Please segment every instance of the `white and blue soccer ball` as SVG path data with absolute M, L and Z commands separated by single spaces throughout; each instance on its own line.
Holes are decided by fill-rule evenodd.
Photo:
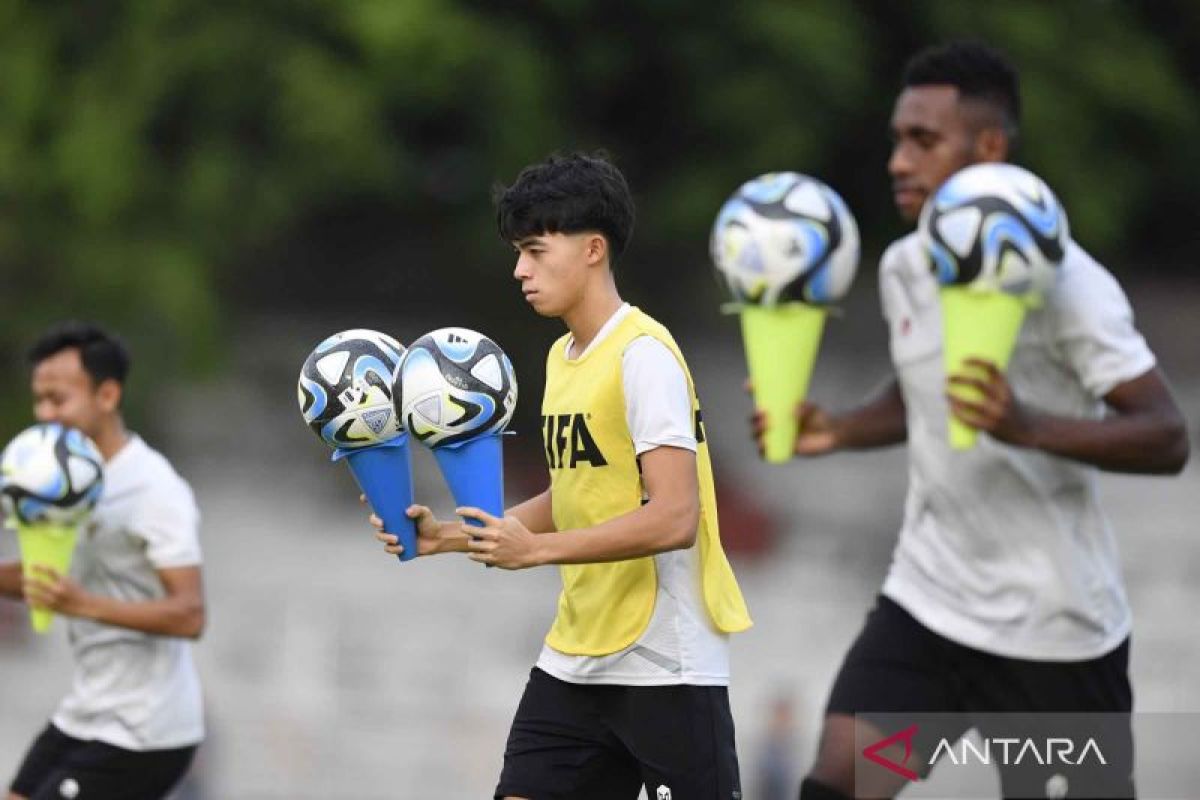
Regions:
M 447 327 L 428 333 L 412 343 L 402 362 L 394 395 L 405 427 L 414 438 L 431 447 L 447 446 L 503 431 L 515 409 L 518 391 L 515 372 L 509 359 L 496 343 L 480 333 L 460 327 Z
M 860 242 L 856 221 L 841 197 L 824 182 L 795 172 L 766 173 L 743 184 L 720 209 L 710 237 L 710 253 L 715 266 L 736 302 L 771 306 L 781 302 L 798 301 L 821 305 L 837 302 L 848 292 L 860 259 Z
M 1054 284 L 1070 238 L 1066 213 L 1051 190 L 1037 175 L 1012 164 L 991 163 L 968 166 L 953 175 L 925 202 L 917 229 L 938 281 L 944 285 L 968 285 L 1022 296 L 1040 293 Z
M 103 459 L 95 443 L 79 430 L 56 423 L 41 423 L 26 429 L 11 441 L 0 456 L 0 491 L 5 517 L 27 524 L 73 525 L 82 522 L 96 505 L 103 491 Z
M 352 329 L 335 334 L 322 341 L 305 360 L 298 380 L 298 401 L 305 422 L 328 446 L 344 449 L 364 448 L 391 440 L 403 431 L 400 419 L 394 408 L 392 393 L 394 380 L 405 349 L 397 340 L 383 333 L 366 329 Z

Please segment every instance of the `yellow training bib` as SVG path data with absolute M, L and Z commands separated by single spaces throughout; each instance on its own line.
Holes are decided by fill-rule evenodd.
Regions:
M 590 527 L 640 508 L 643 494 L 640 471 L 628 426 L 622 376 L 622 357 L 627 346 L 638 337 L 650 335 L 670 349 L 685 373 L 694 413 L 701 516 L 697 534 L 701 568 L 702 595 L 716 629 L 728 633 L 744 630 L 752 624 L 739 587 L 720 543 L 711 465 L 694 383 L 681 352 L 666 328 L 635 307 L 590 351 L 576 361 L 565 358 L 569 335 L 559 339 L 549 351 L 542 411 L 543 442 L 551 479 L 553 517 L 557 531 Z M 616 652 L 632 644 L 644 631 L 652 615 L 657 591 L 657 578 L 653 556 L 617 562 L 560 566 L 563 584 L 556 619 L 546 639 L 548 646 L 567 654 L 597 656 Z

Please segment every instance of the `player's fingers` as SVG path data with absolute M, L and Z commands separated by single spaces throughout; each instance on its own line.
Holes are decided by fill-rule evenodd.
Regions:
M 502 520 L 480 509 L 473 507 L 459 507 L 454 511 L 459 516 L 477 520 L 487 526 L 498 526 L 502 524 Z
M 381 518 L 372 512 L 368 519 L 370 525 L 377 529 L 377 531 L 382 531 L 384 527 L 384 524 Z
M 490 553 L 480 552 L 472 552 L 467 555 L 470 560 L 490 566 L 492 565 L 495 559 L 494 555 Z
M 392 555 L 401 555 L 404 551 L 404 546 L 397 544 L 392 545 L 387 545 L 384 547 L 384 551 Z
M 40 564 L 33 564 L 31 571 L 42 581 L 49 584 L 56 583 L 60 577 L 58 572 L 48 565 Z
M 381 530 L 376 532 L 375 537 L 377 540 L 385 544 L 392 545 L 396 544 L 399 541 L 398 536 Z
M 406 510 L 406 515 L 410 518 L 415 520 L 427 515 L 431 515 L 432 513 L 428 507 L 418 504 L 412 504 Z
M 498 540 L 499 536 L 499 531 L 491 527 L 481 527 L 464 522 L 460 528 L 461 532 L 467 535 L 473 541 L 483 541 L 494 542 Z
M 365 494 L 366 493 L 360 493 L 359 496 L 359 500 L 360 504 L 365 505 L 367 505 L 367 500 Z
M 983 392 L 988 384 L 984 380 L 967 374 L 955 374 L 948 377 L 947 382 L 950 385 L 969 386 L 973 387 Z
M 948 399 L 951 411 L 955 417 L 967 424 L 977 428 L 989 429 L 997 423 L 998 417 L 992 413 L 988 404 L 963 400 L 948 394 Z
M 967 366 L 981 370 L 987 375 L 989 379 L 995 380 L 1001 376 L 1001 372 L 998 366 L 991 360 L 975 357 L 967 357 L 963 363 Z

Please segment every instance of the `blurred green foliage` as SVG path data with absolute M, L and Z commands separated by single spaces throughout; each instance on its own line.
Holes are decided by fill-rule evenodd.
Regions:
M 740 181 L 769 169 L 795 169 L 823 177 L 841 190 L 859 218 L 871 254 L 903 229 L 891 210 L 886 177 L 886 124 L 904 60 L 920 46 L 962 35 L 1005 48 L 1022 69 L 1026 115 L 1020 160 L 1047 178 L 1067 204 L 1077 238 L 1116 263 L 1181 269 L 1196 246 L 1200 164 L 1192 149 L 1200 134 L 1200 11 L 1192 3 L 1133 4 L 1109 0 L 889 3 L 767 0 L 705 5 L 673 0 L 614 5 L 581 0 L 494 3 L 481 0 L 142 0 L 0 0 L 0 354 L 21 381 L 20 351 L 51 320 L 69 316 L 102 320 L 127 333 L 143 360 L 168 377 L 210 369 L 231 346 L 224 320 L 243 311 L 372 306 L 400 313 L 417 298 L 450 296 L 468 317 L 508 285 L 509 255 L 492 231 L 490 187 L 553 149 L 606 148 L 629 174 L 641 207 L 627 278 L 636 293 L 707 285 L 705 242 L 714 210 Z M 8 391 L 0 402 L 0 417 L 24 413 L 23 395 Z

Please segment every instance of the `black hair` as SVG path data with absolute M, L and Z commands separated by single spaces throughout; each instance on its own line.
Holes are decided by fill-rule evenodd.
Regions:
M 1014 141 L 1019 131 L 1021 114 L 1021 103 L 1018 71 L 1009 59 L 999 51 L 977 42 L 967 41 L 957 41 L 927 48 L 914 55 L 906 65 L 903 78 L 903 86 L 952 85 L 958 89 L 961 97 L 986 103 L 1001 115 L 1005 133 Z
M 36 366 L 46 359 L 62 351 L 73 348 L 78 349 L 83 367 L 97 386 L 105 380 L 114 380 L 123 385 L 129 372 L 130 358 L 126 345 L 121 338 L 91 323 L 75 321 L 67 321 L 56 324 L 42 334 L 28 350 L 28 361 L 31 366 Z
M 494 192 L 497 225 L 501 240 L 512 242 L 546 233 L 577 233 L 596 230 L 606 237 L 612 263 L 624 251 L 634 228 L 635 207 L 627 182 L 618 168 L 602 153 L 551 154 L 545 161 L 525 167 L 511 186 L 498 185 Z

